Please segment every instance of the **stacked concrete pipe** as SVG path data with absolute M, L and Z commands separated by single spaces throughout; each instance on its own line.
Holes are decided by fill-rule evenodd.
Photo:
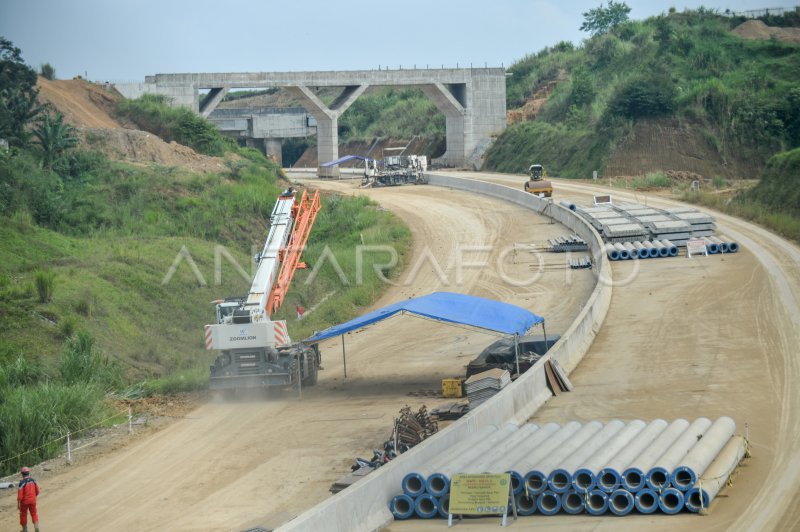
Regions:
M 708 418 L 701 417 L 692 422 L 689 426 L 664 453 L 658 460 L 656 464 L 649 470 L 646 477 L 646 482 L 648 487 L 656 492 L 660 493 L 665 489 L 670 488 L 670 476 L 672 471 L 686 455 L 697 442 L 701 439 L 712 423 Z
M 685 494 L 685 507 L 692 512 L 699 512 L 703 509 L 707 509 L 722 488 L 728 481 L 732 473 L 747 453 L 747 442 L 742 436 L 733 436 L 728 442 L 695 485 Z

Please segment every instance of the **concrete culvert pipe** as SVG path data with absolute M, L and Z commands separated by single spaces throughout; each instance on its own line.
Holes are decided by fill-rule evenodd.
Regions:
M 466 473 L 501 473 L 506 472 L 504 468 L 506 464 L 500 464 L 506 457 L 521 450 L 529 452 L 535 448 L 529 444 L 533 436 L 539 429 L 538 425 L 531 423 L 526 423 L 504 440 L 498 442 L 496 446 L 474 460 L 470 463 L 466 464 L 461 472 Z
M 739 247 L 738 243 L 734 242 L 729 242 L 727 243 L 729 250 L 730 253 L 734 253 L 738 252 L 739 248 Z
M 636 492 L 634 497 L 636 510 L 644 514 L 649 514 L 654 512 L 659 509 L 659 497 L 657 493 L 647 487 Z
M 575 204 L 565 200 L 563 200 L 558 203 L 561 205 L 572 211 L 575 211 L 577 207 L 576 206 Z
M 548 484 L 550 489 L 558 493 L 563 493 L 570 489 L 573 489 L 573 472 L 595 454 L 616 434 L 625 427 L 625 423 L 620 420 L 612 420 L 603 427 L 602 429 L 580 445 L 575 451 L 570 454 L 561 462 L 559 466 L 550 473 L 548 477 Z
M 667 422 L 662 419 L 657 419 L 652 421 L 626 446 L 605 465 L 597 477 L 596 485 L 601 489 L 609 493 L 618 489 L 621 483 L 621 474 L 630 463 L 662 433 L 667 428 Z
M 619 252 L 619 259 L 622 260 L 626 260 L 630 259 L 630 255 L 627 249 L 620 243 L 614 243 L 613 245 L 615 249 Z
M 642 243 L 644 247 L 648 250 L 649 254 L 649 258 L 657 258 L 659 257 L 659 253 L 658 249 L 654 246 L 652 242 L 648 241 L 643 241 Z
M 438 513 L 438 502 L 437 498 L 427 493 L 425 493 L 416 498 L 414 506 L 416 515 L 421 518 L 428 519 L 435 517 Z
M 705 433 L 711 425 L 711 421 L 707 418 L 699 418 L 694 421 L 689 426 L 656 462 L 656 465 L 648 471 L 646 480 L 647 486 L 657 492 L 660 492 L 670 486 L 670 475 L 673 469 Z
M 519 429 L 519 426 L 514 424 L 506 424 L 495 432 L 491 434 L 483 440 L 475 442 L 471 448 L 459 455 L 455 455 L 455 453 L 447 453 L 453 455 L 451 460 L 438 469 L 427 478 L 426 483 L 426 489 L 428 493 L 437 497 L 442 496 L 449 491 L 450 484 L 449 477 L 455 473 L 464 472 L 468 466 L 472 463 L 479 457 L 484 455 L 489 452 L 500 442 L 506 439 L 513 433 Z
M 544 515 L 548 515 L 548 516 L 557 514 L 561 509 L 561 499 L 559 495 L 549 490 L 546 490 L 537 496 L 536 503 L 538 512 Z
M 678 419 L 670 423 L 662 433 L 631 462 L 622 474 L 622 486 L 629 491 L 635 493 L 646 486 L 646 473 L 655 465 L 657 461 L 667 450 L 686 430 L 690 425 L 688 421 L 684 419 Z
M 566 513 L 574 515 L 583 513 L 585 508 L 585 502 L 584 495 L 573 490 L 569 490 L 561 495 L 561 504 L 562 508 Z
M 667 247 L 669 251 L 669 256 L 672 257 L 678 256 L 679 252 L 678 248 L 670 241 L 665 239 L 660 241 Z
M 660 258 L 670 257 L 669 256 L 669 250 L 670 249 L 665 246 L 659 241 L 654 241 L 653 244 L 654 246 L 657 250 Z
M 530 496 L 524 492 L 520 493 L 515 495 L 515 502 L 517 507 L 517 511 L 519 515 L 527 516 L 532 515 L 536 512 L 536 496 Z
M 585 494 L 585 511 L 591 515 L 601 515 L 607 512 L 608 508 L 608 494 L 598 489 L 594 489 Z
M 613 513 L 620 516 L 629 514 L 635 508 L 635 503 L 633 495 L 625 489 L 618 489 L 610 494 L 608 500 L 608 509 Z
M 685 507 L 692 512 L 699 512 L 703 509 L 707 509 L 722 488 L 727 482 L 733 472 L 744 457 L 746 452 L 746 442 L 742 436 L 734 436 L 728 442 L 717 457 L 707 469 L 696 485 L 685 494 Z
M 393 497 L 389 506 L 391 512 L 395 519 L 403 520 L 411 517 L 415 512 L 415 504 L 413 499 L 407 495 L 404 494 Z
M 408 473 L 401 482 L 401 486 L 405 494 L 413 498 L 418 496 L 425 492 L 426 488 L 426 480 L 427 476 L 436 471 L 456 458 L 467 452 L 480 442 L 484 440 L 496 432 L 499 428 L 495 425 L 487 425 L 460 441 L 449 449 L 447 453 L 442 453 L 435 457 L 415 471 Z
M 708 238 L 703 238 L 704 243 L 705 241 L 706 248 L 709 254 L 715 254 L 719 253 L 720 249 L 718 244 L 712 241 Z
M 449 505 L 450 495 L 446 494 L 439 498 L 438 508 L 438 512 L 441 517 L 447 518 L 449 513 Z
M 586 493 L 592 490 L 596 485 L 596 478 L 605 464 L 612 458 L 634 438 L 639 433 L 646 427 L 645 421 L 635 420 L 629 423 L 614 436 L 593 455 L 582 464 L 576 468 L 573 474 L 573 488 L 580 493 Z
M 661 492 L 659 500 L 659 507 L 663 513 L 673 515 L 678 513 L 684 508 L 684 494 L 680 490 L 670 487 Z
M 579 449 L 596 434 L 602 430 L 603 424 L 598 421 L 592 421 L 585 424 L 573 435 L 556 448 L 538 463 L 534 467 L 525 478 L 529 490 L 541 490 L 547 488 L 557 493 L 566 492 L 571 486 L 571 472 L 562 468 L 558 469 L 558 466 Z M 551 474 L 557 470 L 556 479 Z M 554 489 L 555 484 L 558 488 Z
M 625 242 L 621 245 L 628 251 L 630 260 L 631 259 L 637 259 L 639 258 L 639 254 L 637 249 L 629 242 Z
M 546 459 L 553 451 L 557 449 L 566 441 L 570 438 L 581 428 L 581 424 L 575 420 L 566 424 L 538 447 L 526 456 L 522 457 L 520 461 L 513 470 L 521 473 L 525 471 L 525 478 L 526 490 L 529 495 L 537 495 L 543 491 L 547 486 L 546 479 L 536 478 L 532 483 L 528 483 L 528 473 L 534 470 L 538 463 Z
M 540 428 L 522 442 L 517 449 L 512 450 L 503 456 L 498 457 L 494 465 L 492 466 L 491 471 L 497 473 L 506 472 L 511 475 L 511 483 L 514 495 L 521 493 L 525 485 L 524 482 L 524 476 L 527 471 L 520 472 L 516 470 L 517 466 L 522 462 L 524 458 L 532 453 L 562 427 L 556 423 L 547 423 Z
M 642 259 L 646 259 L 650 257 L 649 251 L 642 243 L 638 241 L 631 242 L 638 253 L 638 258 Z
M 696 444 L 674 469 L 670 478 L 672 486 L 682 491 L 686 491 L 690 489 L 713 461 L 734 434 L 736 426 L 734 420 L 729 417 L 721 417 L 715 421 Z
M 620 259 L 619 252 L 612 244 L 608 244 L 605 246 L 607 257 L 608 255 L 609 260 L 615 261 Z

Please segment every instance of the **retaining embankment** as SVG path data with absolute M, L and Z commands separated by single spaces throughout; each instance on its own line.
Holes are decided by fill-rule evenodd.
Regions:
M 539 362 L 501 392 L 457 421 L 395 460 L 377 470 L 353 485 L 308 510 L 281 527 L 282 531 L 308 530 L 323 531 L 356 530 L 375 530 L 393 521 L 388 502 L 395 496 L 403 477 L 449 449 L 465 437 L 489 425 L 499 426 L 509 422 L 523 423 L 552 395 L 547 386 L 543 363 L 551 358 L 557 360 L 566 371 L 572 372 L 589 348 L 608 311 L 612 292 L 610 264 L 602 241 L 594 229 L 577 214 L 558 204 L 506 186 L 452 176 L 429 174 L 430 184 L 484 195 L 510 202 L 552 218 L 588 242 L 598 281 L 587 302 L 570 327 L 562 333 L 561 338 Z

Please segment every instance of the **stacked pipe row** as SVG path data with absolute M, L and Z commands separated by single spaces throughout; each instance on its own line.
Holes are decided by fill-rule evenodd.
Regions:
M 738 243 L 733 241 L 726 241 L 714 236 L 713 236 L 703 238 L 706 244 L 706 248 L 709 254 L 726 253 L 736 253 L 739 249 Z
M 722 417 L 713 422 L 705 417 L 690 422 L 681 418 L 670 423 L 659 418 L 651 422 L 614 420 L 605 424 L 595 420 L 584 424 L 574 421 L 561 426 L 556 423 L 494 426 L 488 426 L 402 479 L 402 493 L 391 500 L 390 509 L 396 519 L 442 517 L 448 516 L 450 479 L 456 473 L 509 473 L 517 510 L 520 515 L 568 513 L 598 515 L 610 512 L 616 515 L 626 515 L 635 510 L 644 515 L 660 511 L 666 514 L 675 514 L 685 510 L 697 512 L 711 503 L 745 454 L 745 439 L 734 435 L 735 423 L 730 417 Z
M 619 243 L 613 243 L 606 244 L 606 252 L 609 259 L 613 261 L 621 260 L 654 258 L 665 257 L 675 257 L 679 255 L 678 247 L 668 240 L 654 240 L 652 241 L 639 241 Z

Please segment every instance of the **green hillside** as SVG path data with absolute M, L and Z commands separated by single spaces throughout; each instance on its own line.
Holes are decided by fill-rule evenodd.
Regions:
M 76 131 L 53 109 L 37 108 L 35 78 L 8 40 L 0 39 L 0 133 L 9 141 L 10 149 L 0 149 L 0 356 L 0 475 L 60 452 L 64 434 L 115 421 L 106 397 L 130 397 L 205 388 L 213 355 L 203 347 L 203 326 L 213 319 L 212 299 L 247 294 L 253 269 L 252 258 L 264 243 L 275 198 L 289 184 L 280 169 L 255 150 L 237 148 L 223 137 L 204 119 L 152 97 L 122 103 L 120 110 L 128 119 L 163 138 L 175 139 L 202 152 L 224 155 L 224 171 L 198 173 L 179 167 L 115 161 L 79 145 Z M 385 255 L 364 253 L 362 281 L 356 282 L 356 244 L 389 245 L 397 251 L 397 264 L 382 271 L 390 279 L 402 269 L 411 240 L 410 231 L 398 219 L 366 198 L 325 195 L 304 259 L 312 268 L 299 274 L 276 318 L 288 320 L 291 337 L 301 340 L 311 332 L 351 318 L 376 299 L 386 286 L 372 265 L 386 263 Z M 302 323 L 293 318 L 297 303 L 309 310 Z M 340 281 L 336 268 L 340 268 L 349 283 Z
M 800 145 L 800 45 L 771 40 L 747 40 L 730 32 L 742 20 L 722 16 L 704 9 L 679 13 L 673 10 L 656 18 L 625 22 L 589 38 L 577 47 L 566 41 L 524 58 L 509 68 L 508 107 L 521 107 L 538 89 L 557 79 L 557 85 L 536 119 L 512 124 L 488 151 L 486 165 L 491 170 L 522 173 L 532 161 L 545 162 L 551 174 L 566 177 L 588 177 L 595 168 L 602 174 L 614 151 L 640 121 L 673 120 L 701 133 L 706 145 L 701 147 L 731 166 L 742 160 L 761 168 L 774 153 Z

